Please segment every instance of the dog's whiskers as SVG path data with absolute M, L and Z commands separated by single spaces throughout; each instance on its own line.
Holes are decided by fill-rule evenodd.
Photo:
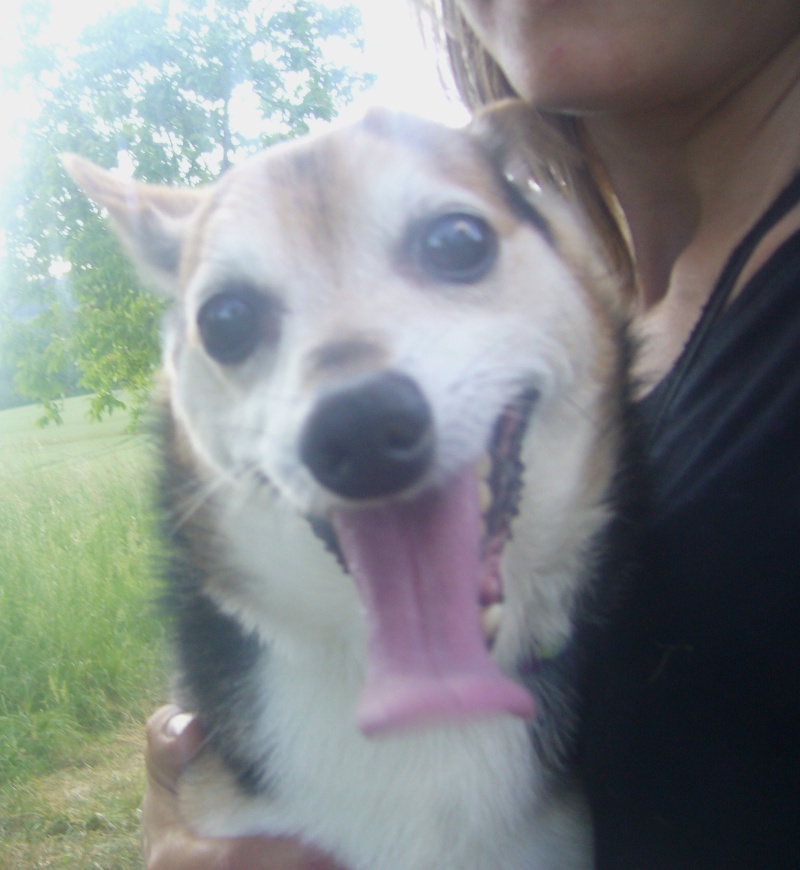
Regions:
M 175 531 L 188 524 L 212 499 L 224 486 L 227 480 L 222 476 L 216 476 L 207 480 L 193 479 L 190 484 L 177 489 L 174 500 L 175 504 L 169 515 L 170 524 Z

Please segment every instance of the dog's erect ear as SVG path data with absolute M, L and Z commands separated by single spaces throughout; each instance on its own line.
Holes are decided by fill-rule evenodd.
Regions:
M 539 227 L 545 237 L 554 242 L 558 233 L 552 225 L 552 218 L 557 219 L 563 208 L 554 192 L 559 186 L 552 162 L 543 160 L 543 155 L 554 153 L 552 137 L 529 104 L 519 99 L 509 99 L 491 105 L 477 114 L 465 130 L 476 142 L 496 172 L 498 179 L 510 196 L 510 201 L 520 214 Z
M 66 154 L 60 157 L 67 172 L 88 198 L 107 210 L 137 265 L 163 289 L 173 293 L 176 288 L 183 242 L 192 216 L 203 198 L 201 191 L 144 184 L 119 178 L 110 172 L 97 166 L 90 161 L 73 154 Z
M 491 105 L 477 113 L 466 129 L 478 142 L 491 161 L 507 180 L 520 187 L 534 176 L 536 171 L 534 152 L 535 144 L 539 135 L 532 108 L 522 100 L 508 99 Z
M 525 196 L 540 189 L 556 189 L 563 197 L 565 180 L 583 160 L 574 144 L 566 139 L 564 133 L 548 125 L 547 121 L 527 103 L 519 99 L 508 99 L 490 105 L 475 116 L 466 129 L 476 140 L 503 177 Z

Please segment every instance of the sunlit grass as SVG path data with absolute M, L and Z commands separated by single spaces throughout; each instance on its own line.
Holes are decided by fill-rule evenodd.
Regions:
M 33 836 L 25 819 L 42 819 L 41 797 L 34 799 L 38 779 L 60 769 L 91 781 L 91 770 L 98 760 L 98 747 L 113 745 L 117 733 L 141 734 L 144 718 L 165 696 L 167 656 L 155 602 L 159 592 L 151 574 L 155 556 L 150 513 L 152 450 L 145 435 L 126 435 L 124 416 L 99 425 L 85 422 L 81 400 L 68 401 L 64 427 L 34 430 L 35 408 L 0 412 L 0 842 L 19 828 Z M 138 805 L 140 781 L 135 782 L 136 792 L 112 798 L 130 806 Z M 33 825 L 42 837 L 57 826 L 58 811 L 54 818 Z

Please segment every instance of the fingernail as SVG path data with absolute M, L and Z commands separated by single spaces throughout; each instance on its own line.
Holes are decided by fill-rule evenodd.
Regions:
M 164 730 L 169 737 L 176 738 L 180 737 L 188 726 L 192 721 L 194 717 L 186 713 L 180 713 L 171 717 L 166 724 Z

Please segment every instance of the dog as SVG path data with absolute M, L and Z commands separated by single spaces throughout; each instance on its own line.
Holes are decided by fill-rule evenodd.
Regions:
M 573 768 L 586 668 L 619 585 L 614 569 L 627 428 L 629 350 L 619 290 L 596 243 L 561 198 L 529 181 L 525 157 L 515 145 L 528 134 L 528 109 L 514 103 L 498 106 L 459 131 L 376 108 L 352 125 L 281 144 L 234 167 L 207 189 L 179 190 L 126 181 L 74 155 L 64 157 L 68 172 L 89 197 L 106 210 L 138 265 L 176 300 L 165 335 L 162 506 L 170 556 L 165 570 L 177 647 L 177 698 L 201 717 L 209 743 L 181 780 L 185 818 L 203 835 L 289 834 L 316 845 L 354 870 L 579 870 L 592 864 L 591 823 Z

